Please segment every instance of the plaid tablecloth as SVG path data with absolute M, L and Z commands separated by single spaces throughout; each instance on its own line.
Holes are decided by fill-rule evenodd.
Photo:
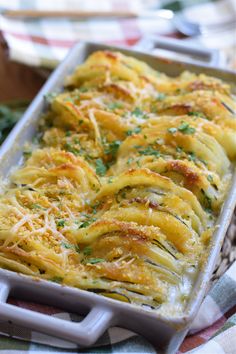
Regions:
M 54 67 L 63 59 L 71 46 L 76 42 L 80 40 L 87 40 L 119 45 L 132 45 L 139 41 L 143 35 L 154 34 L 170 36 L 177 36 L 175 29 L 169 21 L 153 18 L 124 19 L 105 21 L 92 19 L 85 21 L 72 21 L 68 19 L 41 19 L 30 21 L 10 19 L 0 15 L 0 28 L 9 50 L 10 59 L 34 66 Z M 174 10 L 182 10 L 189 19 L 204 23 L 205 21 L 220 22 L 232 17 L 236 10 L 236 0 L 223 0 L 208 2 L 204 0 L 97 0 L 56 0 L 40 0 L 36 1 L 24 0 L 0 0 L 0 9 L 9 8 L 11 9 L 32 7 L 37 9 L 48 8 L 63 10 L 63 8 L 71 9 L 76 8 L 84 9 L 103 10 L 136 9 L 149 8 L 154 5 L 167 8 Z M 201 44 L 209 47 L 222 49 L 225 53 L 227 57 L 227 64 L 236 68 L 236 60 L 235 56 L 236 44 L 236 29 L 230 29 L 232 30 L 197 39 Z
M 163 20 L 137 19 L 112 20 L 104 22 L 96 20 L 80 21 L 71 21 L 67 19 L 55 20 L 42 20 L 30 21 L 10 20 L 0 15 L 0 27 L 9 50 L 10 59 L 36 66 L 51 68 L 64 58 L 69 48 L 78 40 L 88 40 L 104 42 L 109 44 L 134 45 L 143 35 L 152 34 L 160 34 L 170 36 L 178 36 L 171 23 Z M 220 280 L 213 287 L 204 301 L 198 315 L 193 324 L 191 334 L 185 339 L 178 353 L 236 354 L 236 264 L 234 264 Z M 129 331 L 118 328 L 110 328 L 99 341 L 98 346 L 88 349 L 79 349 L 77 345 L 4 322 L 0 321 L 0 353 L 8 354 L 35 353 L 139 353 L 156 353 L 156 349 L 143 338 Z M 232 15 L 236 7 L 236 0 L 226 0 L 207 2 L 203 0 L 184 0 L 180 1 L 166 0 L 159 1 L 151 0 L 147 1 L 143 0 L 114 0 L 110 1 L 102 0 L 97 1 L 93 0 L 69 0 L 66 6 L 95 10 L 96 6 L 100 9 L 128 8 L 139 9 L 145 5 L 150 7 L 154 4 L 178 11 L 182 10 L 190 19 L 201 20 L 221 21 Z M 236 48 L 236 41 L 235 28 L 230 31 L 198 39 L 198 42 L 210 47 L 223 49 L 227 57 L 227 65 L 236 68 L 235 52 Z M 0 0 L 0 8 L 26 8 L 33 5 L 35 8 L 56 7 L 63 9 L 65 5 L 65 0 L 41 0 L 37 1 L 21 0 Z M 58 309 L 27 302 L 10 299 L 16 306 L 24 307 L 53 316 L 73 321 L 78 321 L 80 316 L 63 312 Z
M 190 333 L 186 338 L 179 350 L 178 354 L 186 353 L 189 354 L 236 354 L 236 262 L 229 269 L 212 288 L 206 297 L 195 320 L 192 325 Z M 157 353 L 155 348 L 143 338 L 127 330 L 115 327 L 108 330 L 94 347 L 89 349 L 81 349 L 75 344 L 59 339 L 55 338 L 6 322 L 0 322 L 0 354 L 7 354 L 71 353 L 95 353 L 99 354 L 106 353 L 140 353 L 150 354 Z M 70 321 L 79 321 L 81 318 L 77 315 L 59 311 L 59 309 L 37 304 L 10 299 L 10 303 L 15 305 Z

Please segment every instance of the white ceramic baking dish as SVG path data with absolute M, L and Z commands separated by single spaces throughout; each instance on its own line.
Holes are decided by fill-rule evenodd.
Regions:
M 219 226 L 213 236 L 206 265 L 199 274 L 184 313 L 176 317 L 159 315 L 155 311 L 103 297 L 94 293 L 30 277 L 0 268 L 0 315 L 2 320 L 7 320 L 23 326 L 68 340 L 86 347 L 94 344 L 107 328 L 115 325 L 132 330 L 144 336 L 162 352 L 171 353 L 176 351 L 187 332 L 197 312 L 205 294 L 213 270 L 236 203 L 236 177 L 234 176 L 231 187 L 217 222 Z M 45 107 L 44 95 L 50 92 L 56 92 L 62 90 L 64 78 L 74 70 L 76 66 L 84 61 L 90 53 L 100 49 L 115 49 L 138 58 L 149 64 L 153 67 L 171 76 L 176 75 L 185 70 L 190 70 L 197 73 L 203 72 L 220 78 L 230 83 L 236 82 L 236 74 L 230 71 L 213 68 L 205 64 L 199 65 L 162 59 L 141 52 L 91 43 L 80 43 L 75 46 L 64 61 L 54 72 L 32 103 L 23 117 L 13 130 L 1 148 L 0 153 L 0 178 L 6 178 L 12 167 L 19 163 L 21 159 L 25 142 L 31 140 L 35 133 L 40 116 Z M 9 295 L 22 299 L 35 301 L 44 304 L 56 306 L 69 311 L 86 315 L 81 323 L 71 322 L 21 308 L 7 303 L 7 299 Z M 188 47 L 187 54 L 201 55 L 206 56 L 203 49 L 193 53 Z M 186 52 L 183 45 L 181 50 Z

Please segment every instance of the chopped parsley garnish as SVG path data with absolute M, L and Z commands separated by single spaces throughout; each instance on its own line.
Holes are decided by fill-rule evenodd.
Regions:
M 23 151 L 23 155 L 28 158 L 29 157 L 32 155 L 32 151 L 28 150 L 24 150 L 26 151 Z
M 108 178 L 108 184 L 111 184 L 113 181 L 113 177 L 112 176 Z
M 157 97 L 156 98 L 157 101 L 160 101 L 166 98 L 166 94 L 162 93 L 159 93 Z
M 102 159 L 97 159 L 96 162 L 96 173 L 100 176 L 104 176 L 107 170 L 107 168 L 105 164 L 103 163 Z
M 54 276 L 54 277 L 50 279 L 50 281 L 58 283 L 61 283 L 63 280 L 63 278 L 58 276 Z
M 67 222 L 63 219 L 58 220 L 56 221 L 56 225 L 59 227 L 64 227 L 65 226 L 65 222 Z
M 182 132 L 184 134 L 194 134 L 196 130 L 195 128 L 190 126 L 189 123 L 185 122 L 182 122 L 180 126 L 176 128 L 177 127 L 172 127 L 167 129 L 169 133 L 173 134 L 177 132 L 178 131 Z
M 75 137 L 73 140 L 73 141 L 75 144 L 79 144 L 80 146 L 80 139 L 79 141 L 78 137 Z
M 174 134 L 176 131 L 177 133 L 177 128 L 173 127 L 169 128 L 167 130 L 169 133 Z
M 131 156 L 129 159 L 128 157 L 127 164 L 128 165 L 130 165 L 132 163 L 133 159 Z
M 124 107 L 122 103 L 120 102 L 114 102 L 110 103 L 107 105 L 108 109 L 112 111 L 116 109 L 122 108 Z
M 184 152 L 183 151 L 183 148 L 181 147 L 176 147 L 176 151 L 180 153 Z
M 144 155 L 146 156 L 151 155 L 158 157 L 160 157 L 160 152 L 157 150 L 153 149 L 153 147 L 149 146 L 143 149 L 138 150 L 139 154 Z
M 195 153 L 194 152 L 190 152 L 189 151 L 188 156 L 189 161 L 191 161 L 195 162 L 197 158 L 196 157 Z
M 33 209 L 40 209 L 45 210 L 47 209 L 38 204 L 32 204 L 31 207 Z
M 62 100 L 67 103 L 69 103 L 67 102 L 74 104 L 74 99 L 71 97 L 67 97 Z
M 65 135 L 66 137 L 70 137 L 72 133 L 70 132 L 72 131 L 66 131 Z
M 92 251 L 92 248 L 89 246 L 85 247 L 83 250 L 83 254 L 87 256 L 91 255 Z
M 78 155 L 80 154 L 80 150 L 72 146 L 71 144 L 68 143 L 64 144 L 64 146 L 65 150 L 72 153 L 77 156 Z
M 81 88 L 80 86 L 79 91 L 83 93 L 88 91 L 88 88 L 82 87 Z
M 90 222 L 88 221 L 84 221 L 86 222 L 82 222 L 79 226 L 78 228 L 81 229 L 79 228 L 84 228 L 90 225 Z
M 93 218 L 88 218 L 88 219 L 80 223 L 79 227 L 78 227 L 79 229 L 87 227 L 91 224 L 97 220 L 97 218 L 91 217 Z
M 126 133 L 127 136 L 131 136 L 131 135 L 140 133 L 141 132 L 141 128 L 139 127 L 137 127 L 132 130 L 128 130 Z
M 82 229 L 89 226 L 91 224 L 95 221 L 97 220 L 95 219 L 92 218 L 92 219 L 81 222 L 81 223 L 78 228 L 78 229 Z
M 207 178 L 207 179 L 209 182 L 213 182 L 213 176 L 212 175 L 208 175 Z
M 52 103 L 52 102 L 56 97 L 58 94 L 59 93 L 51 92 L 46 94 L 45 93 L 44 97 L 46 101 L 46 102 L 51 103 Z
M 146 114 L 145 115 L 145 111 L 144 113 L 140 108 L 136 107 L 131 113 L 133 115 L 139 118 L 143 118 L 144 119 L 148 118 Z
M 97 213 L 97 209 L 100 205 L 102 203 L 98 202 L 97 203 L 92 206 L 91 205 L 92 210 L 92 214 L 96 214 Z
M 86 259 L 86 263 L 95 264 L 100 263 L 105 261 L 105 259 L 101 258 L 91 258 L 87 260 Z
M 202 188 L 201 191 L 203 195 L 205 200 L 206 206 L 207 211 L 210 212 L 212 211 L 212 200 L 206 193 Z
M 61 245 L 66 249 L 71 249 L 77 252 L 78 254 L 80 251 L 80 250 L 79 246 L 70 244 L 68 243 L 62 242 Z
M 109 144 L 108 145 L 105 150 L 105 154 L 112 155 L 113 159 L 116 155 L 118 150 L 121 143 L 122 142 L 118 140 L 114 140 L 116 141 L 113 141 Z
M 189 123 L 185 122 L 183 122 L 178 128 L 178 130 L 184 134 L 191 134 L 195 133 L 196 129 L 193 127 L 189 126 Z
M 188 112 L 189 117 L 190 116 L 203 117 L 203 114 L 201 112 L 195 111 L 191 111 L 193 112 Z
M 139 168 L 141 167 L 140 162 L 140 158 L 136 160 L 136 163 Z
M 124 191 L 121 192 L 121 197 L 124 198 L 126 198 L 126 192 Z

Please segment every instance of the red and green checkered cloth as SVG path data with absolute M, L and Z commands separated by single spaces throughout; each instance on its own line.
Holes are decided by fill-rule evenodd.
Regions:
M 138 42 L 144 35 L 153 34 L 169 36 L 176 36 L 177 34 L 175 29 L 170 21 L 155 18 L 119 19 L 114 19 L 103 21 L 97 19 L 93 19 L 77 21 L 68 19 L 41 19 L 33 20 L 11 19 L 0 15 L 0 29 L 9 50 L 10 59 L 27 64 L 27 65 L 53 68 L 64 58 L 71 46 L 76 42 L 82 40 L 102 42 L 107 44 L 124 45 L 131 46 Z M 0 0 L 0 14 L 2 9 L 22 9 L 30 7 L 36 10 L 45 9 L 64 10 L 62 9 L 99 10 L 134 10 L 149 9 L 155 5 L 155 8 L 167 8 L 175 11 L 182 10 L 189 19 L 198 22 L 221 22 L 232 18 L 233 13 L 236 11 L 236 0 L 223 0 L 207 2 L 207 0 L 94 0 L 37 0 L 33 1 L 27 0 Z M 209 47 L 222 49 L 227 54 L 227 61 L 231 66 L 236 68 L 236 61 L 235 56 L 236 44 L 235 40 L 236 36 L 235 29 L 229 31 L 198 39 L 202 44 Z
M 213 287 L 208 294 L 202 304 L 198 314 L 192 325 L 190 333 L 186 338 L 180 348 L 178 354 L 188 353 L 201 354 L 236 354 L 236 262 L 229 269 Z M 152 354 L 156 353 L 155 348 L 143 338 L 130 331 L 118 327 L 110 328 L 99 340 L 95 347 L 88 349 L 80 349 L 76 344 L 69 342 L 30 330 L 11 323 L 0 321 L 0 354 L 15 354 L 64 353 L 95 353 L 99 354 L 106 353 L 139 353 Z M 81 319 L 79 315 L 63 312 L 59 309 L 37 304 L 10 299 L 9 302 L 17 306 L 36 311 L 70 321 L 78 321 Z

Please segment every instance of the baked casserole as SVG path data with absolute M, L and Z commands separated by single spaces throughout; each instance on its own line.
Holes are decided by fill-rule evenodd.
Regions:
M 10 179 L 2 184 L 0 199 L 0 267 L 35 277 L 95 292 L 102 295 L 170 314 L 181 313 L 189 296 L 196 276 L 206 257 L 209 243 L 216 226 L 216 221 L 232 179 L 232 168 L 236 155 L 236 104 L 229 85 L 218 79 L 201 74 L 185 72 L 174 79 L 156 71 L 143 62 L 117 52 L 99 51 L 94 53 L 67 78 L 63 93 L 51 93 L 45 99 L 48 103 L 48 110 L 41 118 L 38 132 L 33 142 L 26 145 L 22 165 L 11 173 Z

